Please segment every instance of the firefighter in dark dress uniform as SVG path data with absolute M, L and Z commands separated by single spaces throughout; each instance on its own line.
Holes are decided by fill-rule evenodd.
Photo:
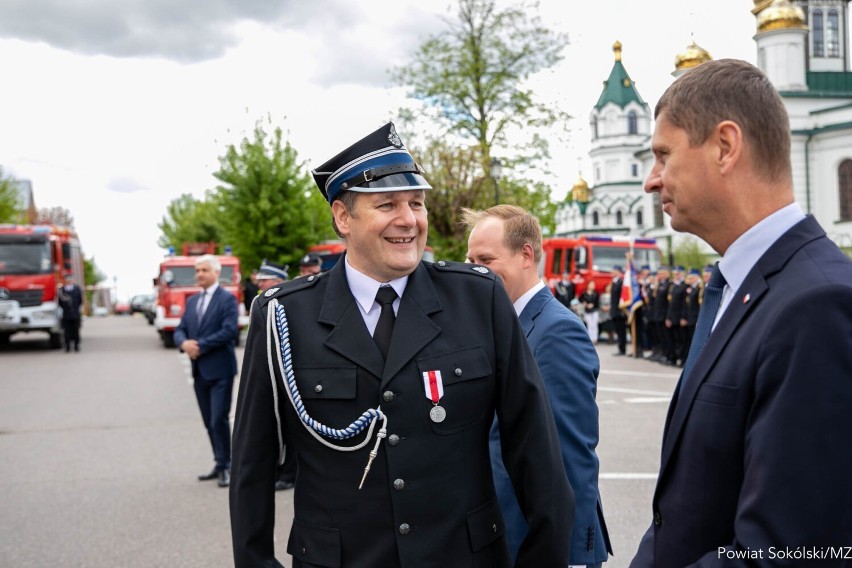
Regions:
M 529 526 L 516 566 L 568 566 L 574 495 L 566 478 L 553 419 L 543 384 L 508 295 L 489 269 L 473 264 L 421 261 L 427 234 L 425 199 L 429 185 L 389 123 L 317 168 L 312 174 L 332 208 L 335 229 L 346 242 L 346 255 L 328 272 L 296 279 L 262 293 L 253 309 L 241 378 L 234 434 L 230 508 L 236 567 L 274 566 L 274 479 L 284 440 L 295 447 L 299 461 L 294 497 L 294 519 L 286 550 L 293 556 L 293 567 L 397 568 L 462 566 L 502 568 L 510 564 L 489 461 L 488 432 L 497 411 L 505 462 Z

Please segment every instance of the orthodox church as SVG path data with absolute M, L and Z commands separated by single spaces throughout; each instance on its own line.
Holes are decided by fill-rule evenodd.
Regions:
M 791 155 L 796 199 L 806 213 L 813 214 L 832 239 L 841 247 L 852 247 L 852 78 L 848 21 L 848 0 L 754 0 L 753 13 L 756 19 L 757 64 L 779 91 L 789 114 L 792 138 Z M 653 164 L 650 142 L 653 126 L 653 111 L 640 95 L 621 61 L 622 45 L 617 41 L 613 47 L 615 62 L 601 94 L 590 114 L 592 185 L 581 177 L 571 191 L 571 199 L 560 206 L 557 215 L 557 234 L 569 235 L 584 232 L 619 234 L 657 238 L 665 252 L 686 236 L 673 231 L 661 210 L 658 195 L 645 194 L 642 185 Z M 685 51 L 675 57 L 675 77 L 711 59 L 708 52 L 693 42 Z

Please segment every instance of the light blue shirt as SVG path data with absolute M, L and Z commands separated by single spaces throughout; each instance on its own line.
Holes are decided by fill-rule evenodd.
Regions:
M 384 285 L 390 285 L 396 292 L 398 297 L 393 301 L 393 309 L 397 315 L 402 295 L 407 285 L 408 276 L 393 280 L 388 283 L 381 283 L 355 269 L 348 261 L 348 255 L 345 259 L 345 268 L 348 285 L 355 299 L 370 334 L 374 333 L 381 311 L 381 307 L 375 300 L 378 289 Z
M 743 234 L 728 248 L 719 264 L 719 268 L 726 281 L 722 299 L 714 324 L 714 328 L 735 296 L 748 293 L 748 290 L 739 290 L 748 274 L 770 247 L 785 233 L 795 225 L 804 219 L 805 215 L 797 203 L 792 203 L 766 217 Z

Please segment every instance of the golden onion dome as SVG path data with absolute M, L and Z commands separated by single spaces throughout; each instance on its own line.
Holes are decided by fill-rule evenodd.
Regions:
M 579 181 L 573 185 L 571 192 L 572 200 L 575 202 L 588 203 L 590 196 L 590 191 L 588 183 L 580 176 Z
M 754 0 L 754 7 L 751 12 L 755 15 L 758 14 L 772 3 L 772 0 Z
M 686 70 L 696 67 L 701 64 L 712 60 L 710 53 L 692 41 L 685 51 L 675 56 L 675 65 L 677 71 Z
M 790 0 L 773 0 L 772 3 L 759 14 L 757 21 L 758 32 L 764 32 L 783 29 L 807 29 L 805 22 L 805 16 L 802 9 L 791 4 Z

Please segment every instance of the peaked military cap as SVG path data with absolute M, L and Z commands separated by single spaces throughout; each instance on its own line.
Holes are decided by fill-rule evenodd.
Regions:
M 699 276 L 700 274 L 699 270 L 694 268 L 689 270 L 689 275 Z
M 674 271 L 679 272 L 683 272 L 685 271 L 685 267 L 681 265 L 678 265 L 674 267 Z
M 284 280 L 288 279 L 287 271 L 288 267 L 285 265 L 280 265 L 272 263 L 265 259 L 264 259 L 259 270 L 258 270 L 256 278 L 260 280 L 280 278 Z
M 313 253 L 309 253 L 301 258 L 300 263 L 300 267 L 321 266 L 322 264 L 322 260 L 320 256 Z
M 713 265 L 708 264 L 703 267 L 703 272 L 707 273 L 711 273 L 713 270 Z
M 360 192 L 381 192 L 432 189 L 422 174 L 422 170 L 404 146 L 392 122 L 388 123 L 338 154 L 311 172 L 317 185 L 325 198 L 330 204 L 345 190 Z
M 642 265 L 639 269 L 643 271 L 646 270 L 650 271 L 650 266 L 648 265 Z
M 612 271 L 623 272 L 623 270 L 622 266 L 618 265 L 614 265 L 612 269 Z

